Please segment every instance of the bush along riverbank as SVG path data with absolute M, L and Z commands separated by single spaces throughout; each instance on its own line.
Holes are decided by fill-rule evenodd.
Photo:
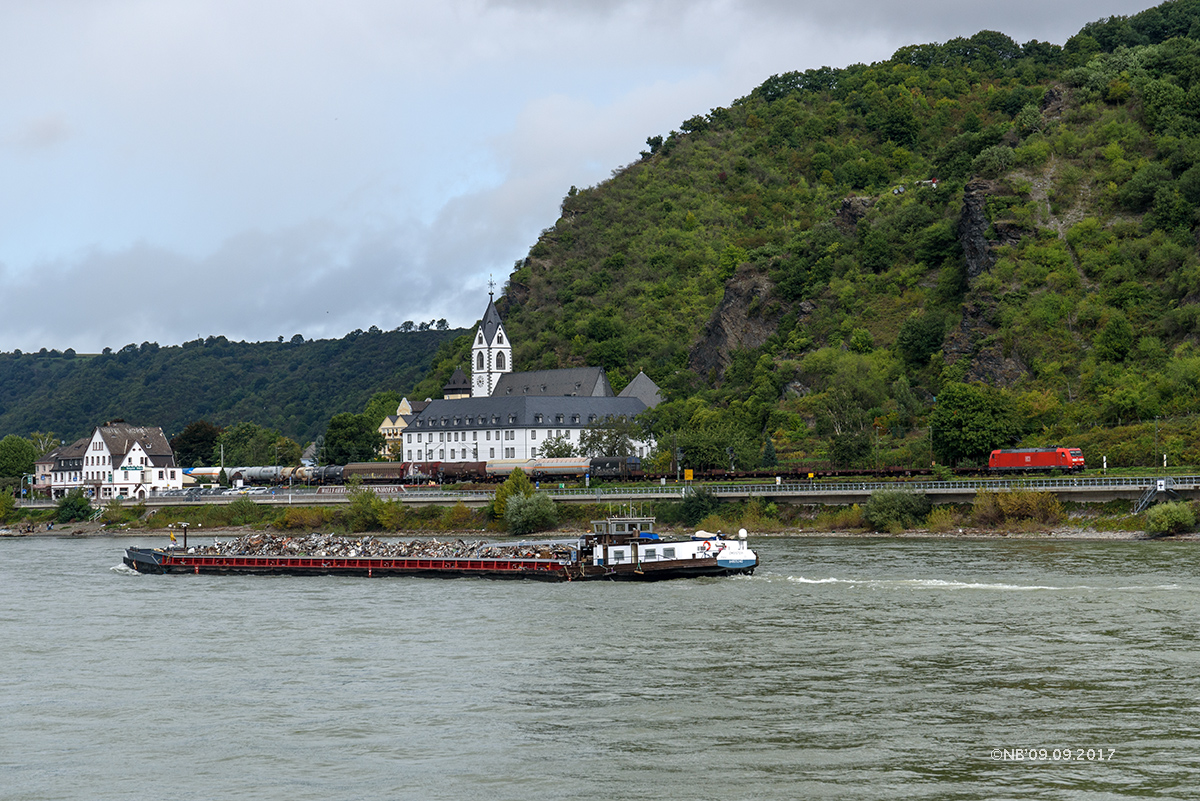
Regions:
M 661 530 L 729 532 L 744 528 L 755 535 L 836 536 L 992 536 L 1124 538 L 1195 535 L 1199 516 L 1194 502 L 1163 503 L 1135 516 L 1128 500 L 1099 504 L 1063 504 L 1053 494 L 1032 492 L 980 493 L 972 504 L 933 505 L 923 496 L 904 492 L 877 492 L 866 504 L 834 507 L 778 504 L 759 498 L 725 503 L 701 489 L 679 502 L 659 502 L 636 505 L 560 504 L 521 489 L 519 482 L 511 492 L 485 507 L 408 505 L 399 500 L 381 498 L 369 489 L 354 489 L 349 504 L 334 506 L 273 506 L 242 497 L 230 504 L 149 509 L 143 504 L 108 503 L 96 517 L 94 510 L 63 504 L 57 509 L 9 510 L 0 520 L 0 534 L 12 536 L 30 533 L 72 535 L 132 532 L 160 533 L 184 523 L 192 532 L 226 529 L 380 534 L 441 533 L 527 536 L 543 531 L 590 531 L 592 521 L 623 513 L 655 517 Z

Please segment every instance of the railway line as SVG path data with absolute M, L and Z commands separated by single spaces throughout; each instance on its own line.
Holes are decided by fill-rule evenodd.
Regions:
M 1200 475 L 1162 477 L 1153 475 L 1136 477 L 1049 477 L 968 479 L 944 481 L 922 480 L 872 481 L 783 481 L 776 483 L 709 483 L 702 487 L 722 499 L 737 501 L 756 497 L 779 503 L 811 505 L 844 505 L 866 502 L 874 492 L 900 491 L 924 494 L 935 503 L 970 503 L 980 491 L 1007 492 L 1017 490 L 1052 492 L 1064 501 L 1084 503 L 1131 499 L 1143 507 L 1163 498 L 1200 499 Z M 347 503 L 347 487 L 340 486 L 257 488 L 215 495 L 154 495 L 144 501 L 148 507 L 190 506 L 203 503 L 228 504 L 243 498 L 269 505 L 318 505 Z M 649 501 L 679 501 L 695 488 L 692 484 L 667 483 L 650 486 L 617 486 L 582 488 L 544 487 L 536 490 L 561 503 L 611 503 Z M 445 486 L 377 485 L 369 488 L 381 496 L 414 505 L 451 505 L 461 502 L 472 508 L 487 505 L 495 490 Z M 22 505 L 33 507 L 54 505 L 48 501 L 25 501 Z

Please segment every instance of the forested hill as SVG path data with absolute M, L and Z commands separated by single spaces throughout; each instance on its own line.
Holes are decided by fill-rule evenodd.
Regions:
M 606 366 L 617 389 L 642 368 L 669 393 L 652 421 L 659 437 L 677 435 L 693 464 L 726 463 L 725 447 L 734 446 L 743 465 L 757 461 L 768 444 L 784 458 L 842 463 L 928 465 L 931 453 L 939 462 L 978 459 L 994 446 L 1078 442 L 1096 463 L 1148 463 L 1155 458 L 1154 419 L 1161 418 L 1160 450 L 1200 462 L 1200 349 L 1200 267 L 1196 238 L 1200 175 L 1200 0 L 1174 0 L 1135 16 L 1091 22 L 1062 46 L 1035 41 L 1019 44 L 997 32 L 901 48 L 889 61 L 776 75 L 731 105 L 695 115 L 664 136 L 651 136 L 641 157 L 596 187 L 569 190 L 558 218 L 517 265 L 500 302 L 521 370 L 591 363 Z M 434 371 L 438 381 L 466 360 L 465 343 Z
M 89 433 L 94 426 L 117 417 L 139 425 L 160 425 L 170 438 L 190 422 L 203 419 L 220 427 L 247 421 L 278 431 L 302 444 L 321 434 L 332 415 L 343 412 L 361 412 L 374 392 L 389 390 L 407 394 L 428 370 L 441 344 L 465 333 L 461 330 L 395 331 L 356 331 L 339 340 L 302 340 L 256 343 L 232 342 L 222 337 L 210 337 L 167 348 L 148 342 L 97 356 L 78 356 L 73 353 L 0 354 L 0 432 L 26 435 L 32 431 L 51 432 L 68 443 Z

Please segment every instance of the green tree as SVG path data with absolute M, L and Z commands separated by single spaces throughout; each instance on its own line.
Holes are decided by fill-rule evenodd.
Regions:
M 379 506 L 380 502 L 376 492 L 371 488 L 362 486 L 361 476 L 354 476 L 348 489 L 349 503 L 346 515 L 347 521 L 352 531 L 366 531 L 375 529 L 379 527 Z
M 1186 502 L 1166 502 L 1153 507 L 1146 513 L 1146 529 L 1149 534 L 1156 536 L 1179 534 L 1193 530 L 1196 524 L 1196 515 L 1191 505 Z
M 498 519 L 504 519 L 510 498 L 518 497 L 528 497 L 533 495 L 535 491 L 526 474 L 521 468 L 516 468 L 500 487 L 496 491 L 492 504 L 492 515 Z
M 760 465 L 764 468 L 771 468 L 777 466 L 778 462 L 776 451 L 771 437 L 769 435 L 765 440 L 760 461 Z
M 550 529 L 557 525 L 558 515 L 555 503 L 549 496 L 535 493 L 529 496 L 519 494 L 511 496 L 507 499 L 504 517 L 508 530 L 512 534 L 521 536 L 535 532 Z
M 1003 447 L 1017 440 L 1021 433 L 1015 402 L 1001 390 L 981 385 L 958 383 L 946 383 L 937 397 L 934 410 L 930 416 L 934 450 L 939 460 L 953 465 L 963 459 L 984 460 L 992 449 Z
M 1128 319 L 1122 313 L 1114 313 L 1094 341 L 1097 355 L 1102 359 L 1114 362 L 1123 362 L 1128 355 L 1133 345 L 1135 336 L 1133 328 Z
M 84 496 L 82 490 L 72 489 L 58 502 L 56 518 L 59 523 L 68 523 L 76 521 L 89 519 L 93 512 L 88 498 Z
M 14 514 L 16 498 L 9 492 L 4 490 L 0 492 L 0 523 L 8 523 Z
M 62 441 L 52 432 L 44 432 L 35 431 L 29 435 L 29 439 L 34 446 L 36 453 L 36 459 L 44 456 L 56 448 L 62 445 Z
M 0 477 L 19 478 L 25 474 L 34 472 L 34 461 L 38 458 L 37 449 L 33 443 L 22 437 L 10 433 L 0 441 Z
M 920 524 L 929 514 L 931 507 L 930 501 L 923 495 L 899 491 L 881 491 L 873 493 L 863 508 L 864 517 L 876 531 L 890 531 L 912 528 Z
M 543 441 L 539 451 L 542 458 L 569 458 L 576 455 L 576 449 L 568 438 L 560 436 L 558 437 L 550 437 Z
M 640 429 L 637 423 L 630 419 L 622 417 L 599 420 L 581 431 L 577 451 L 580 456 L 597 457 L 628 457 L 636 454 L 634 441 L 640 437 Z
M 327 464 L 345 464 L 373 460 L 377 458 L 385 443 L 383 436 L 378 431 L 378 424 L 372 424 L 371 419 L 364 414 L 344 413 L 332 416 L 325 435 L 323 460 Z
M 400 393 L 390 390 L 375 393 L 368 402 L 363 412 L 378 428 L 387 416 L 394 415 L 402 399 Z
M 208 465 L 221 435 L 221 429 L 204 420 L 199 420 L 188 424 L 180 433 L 170 440 L 170 444 L 175 454 L 176 462 L 180 467 L 195 467 Z
M 944 321 L 941 315 L 927 311 L 921 314 L 913 314 L 902 325 L 896 340 L 896 350 L 903 360 L 910 366 L 917 369 L 924 367 L 934 353 L 941 349 L 944 335 Z
M 224 464 L 229 466 L 282 465 L 299 465 L 300 449 L 298 444 L 273 430 L 265 428 L 254 423 L 243 422 L 226 429 L 220 434 L 212 455 L 213 464 L 220 464 L 222 446 Z

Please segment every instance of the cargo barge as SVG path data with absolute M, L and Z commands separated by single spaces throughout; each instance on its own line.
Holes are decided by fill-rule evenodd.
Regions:
M 141 573 L 304 575 L 467 577 L 529 579 L 548 581 L 603 580 L 648 581 L 689 577 L 752 574 L 758 563 L 756 552 L 748 548 L 745 529 L 735 539 L 698 531 L 690 540 L 662 540 L 653 531 L 653 518 L 628 518 L 593 521 L 593 532 L 577 538 L 534 542 L 477 544 L 473 551 L 489 555 L 362 555 L 352 550 L 348 553 L 225 552 L 215 545 L 213 549 L 183 547 L 126 549 L 123 563 Z

